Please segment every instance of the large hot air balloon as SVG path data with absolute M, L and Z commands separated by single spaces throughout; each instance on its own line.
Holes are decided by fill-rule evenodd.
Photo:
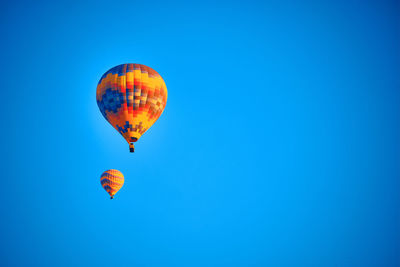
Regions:
M 124 183 L 124 178 L 123 174 L 119 171 L 117 170 L 111 169 L 106 171 L 101 175 L 100 180 L 102 187 L 108 192 L 111 197 L 111 199 L 113 199 L 115 194 L 121 189 Z
M 130 148 L 130 152 L 134 152 L 134 144 L 154 123 L 161 115 L 165 107 L 167 99 L 167 89 L 164 81 L 160 75 L 153 69 L 144 65 L 138 64 L 123 64 L 115 67 L 106 72 L 101 78 L 98 84 L 96 93 L 98 107 L 105 118 L 125 139 L 129 144 Z

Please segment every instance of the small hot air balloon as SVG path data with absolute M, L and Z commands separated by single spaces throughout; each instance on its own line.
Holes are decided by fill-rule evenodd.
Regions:
M 111 199 L 113 199 L 115 194 L 121 189 L 124 183 L 124 178 L 123 174 L 119 171 L 117 170 L 111 169 L 106 171 L 101 175 L 100 180 L 102 187 L 108 192 L 111 197 Z
M 98 84 L 96 97 L 98 106 L 105 119 L 122 135 L 129 144 L 130 148 L 130 152 L 134 152 L 134 143 L 152 126 L 162 113 L 165 107 L 167 100 L 167 89 L 164 81 L 160 75 L 153 69 L 144 65 L 138 64 L 123 64 L 115 67 L 106 72 L 101 78 Z

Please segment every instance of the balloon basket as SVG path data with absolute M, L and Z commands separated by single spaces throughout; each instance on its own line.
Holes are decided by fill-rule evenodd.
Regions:
M 132 141 L 129 146 L 130 152 L 133 153 L 134 151 L 134 145 Z

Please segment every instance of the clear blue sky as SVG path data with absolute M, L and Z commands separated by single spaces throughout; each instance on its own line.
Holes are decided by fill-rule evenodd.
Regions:
M 2 179 L 0 235 L 1 266 L 202 266 L 400 266 L 400 51 L 400 6 L 398 1 L 350 1 L 132 1 L 82 2 L 60 1 L 4 1 L 0 12 L 1 54 L 1 159 Z M 150 66 L 163 75 L 169 94 L 167 106 L 159 121 L 136 143 L 136 152 L 130 155 L 127 143 L 104 119 L 98 109 L 95 97 L 97 81 L 106 70 L 121 63 L 138 63 Z M 125 184 L 114 200 L 110 200 L 99 181 L 101 173 L 110 168 L 119 169 L 125 176 Z

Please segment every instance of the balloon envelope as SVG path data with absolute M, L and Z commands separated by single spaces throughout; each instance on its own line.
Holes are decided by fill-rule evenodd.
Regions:
M 115 67 L 106 72 L 101 78 L 98 84 L 96 97 L 98 106 L 105 119 L 121 134 L 130 145 L 130 152 L 134 151 L 133 143 L 137 141 L 154 123 L 161 115 L 165 107 L 167 100 L 167 89 L 164 81 L 160 75 L 153 69 L 144 65 L 138 64 L 123 64 Z
M 119 171 L 117 170 L 111 169 L 106 171 L 101 175 L 100 180 L 102 187 L 108 192 L 111 197 L 112 200 L 114 196 L 120 189 L 121 189 L 124 183 L 124 178 L 123 174 Z

